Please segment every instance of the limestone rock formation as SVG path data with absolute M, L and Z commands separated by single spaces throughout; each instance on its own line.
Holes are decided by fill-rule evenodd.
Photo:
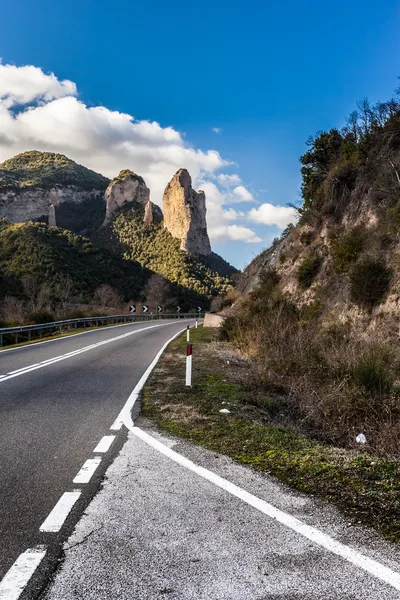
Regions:
M 147 187 L 142 177 L 139 176 L 129 170 L 123 170 L 117 177 L 112 180 L 105 191 L 106 209 L 106 216 L 104 221 L 104 225 L 108 224 L 111 220 L 121 212 L 131 209 L 135 213 L 138 208 L 144 209 L 147 204 L 150 200 L 150 191 Z
M 153 221 L 153 203 L 149 200 L 146 204 L 145 206 L 144 221 L 146 223 L 152 223 Z
M 196 192 L 192 187 L 192 182 L 189 172 L 185 169 L 180 169 L 174 176 L 166 187 L 163 198 L 164 222 L 164 227 L 170 232 L 172 236 L 181 240 L 181 249 L 193 254 L 204 255 L 209 255 L 211 252 L 211 247 L 207 231 L 206 218 L 206 199 L 203 191 Z
M 45 189 L 41 187 L 31 187 L 8 189 L 0 190 L 0 218 L 4 218 L 11 222 L 20 223 L 18 222 L 37 221 L 47 222 L 50 226 L 60 225 L 57 216 L 58 209 L 64 204 L 77 205 L 92 201 L 98 198 L 100 199 L 103 193 L 101 190 L 83 190 L 71 185 L 63 187 L 57 185 L 49 189 Z

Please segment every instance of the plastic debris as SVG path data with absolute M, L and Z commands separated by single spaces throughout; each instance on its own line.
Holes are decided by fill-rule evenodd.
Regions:
M 225 408 L 222 409 L 221 408 L 219 412 L 222 413 L 226 414 L 230 413 L 230 410 L 229 410 Z
M 361 433 L 356 436 L 356 442 L 362 444 L 366 444 L 367 442 L 366 436 L 362 433 Z

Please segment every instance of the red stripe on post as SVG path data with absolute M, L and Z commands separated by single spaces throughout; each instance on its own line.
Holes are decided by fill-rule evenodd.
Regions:
M 188 344 L 187 347 L 187 356 L 191 356 L 192 354 L 192 344 Z

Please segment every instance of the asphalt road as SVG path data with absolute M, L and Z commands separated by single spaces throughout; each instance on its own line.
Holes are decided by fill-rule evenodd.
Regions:
M 352 526 L 329 504 L 289 490 L 271 478 L 208 450 L 157 432 L 151 422 L 138 418 L 121 452 L 107 471 L 105 484 L 93 500 L 65 546 L 65 558 L 53 582 L 41 600 L 254 600 L 397 600 L 400 596 L 400 549 L 383 541 L 368 529 Z M 262 512 L 262 501 L 279 512 L 275 517 Z M 326 536 L 340 544 L 338 554 L 332 551 L 333 543 L 325 544 Z M 293 517 L 303 524 L 296 532 L 290 524 Z M 307 526 L 315 532 L 314 541 L 306 537 Z M 241 499 L 232 494 L 232 485 L 241 491 Z M 248 493 L 258 500 L 254 506 L 249 505 Z
M 135 385 L 167 339 L 186 326 L 187 320 L 178 320 L 130 324 L 94 331 L 53 341 L 0 352 L 0 555 L 0 581 L 19 556 L 28 549 L 43 544 L 49 549 L 22 598 L 35 598 L 52 570 L 60 554 L 62 542 L 72 530 L 79 517 L 99 487 L 105 471 L 126 439 L 123 429 L 111 433 L 110 426 L 115 420 Z M 59 533 L 39 532 L 40 527 L 63 494 L 78 488 L 82 493 Z M 116 435 L 107 454 L 97 454 L 103 459 L 87 485 L 74 484 L 73 480 L 87 459 L 93 458 L 93 450 L 103 437 L 112 433 Z

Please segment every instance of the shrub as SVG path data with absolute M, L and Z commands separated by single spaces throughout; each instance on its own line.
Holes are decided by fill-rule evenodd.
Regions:
M 344 235 L 334 240 L 331 251 L 332 253 L 334 269 L 339 273 L 347 272 L 350 266 L 358 257 L 364 246 L 364 241 L 363 232 L 360 228 L 356 228 Z
M 40 311 L 33 312 L 27 315 L 27 322 L 30 324 L 40 324 L 53 322 L 55 319 L 54 315 L 48 311 L 44 310 L 40 310 Z
M 361 388 L 372 394 L 382 394 L 390 392 L 392 386 L 392 382 L 389 365 L 391 362 L 391 357 L 384 351 L 377 346 L 366 351 L 362 354 L 354 368 L 351 375 L 355 383 Z
M 400 201 L 398 201 L 395 205 L 387 210 L 386 214 L 390 229 L 396 232 L 399 230 L 400 226 Z
M 314 235 L 312 231 L 310 230 L 302 232 L 299 239 L 302 244 L 307 246 L 310 245 L 313 239 Z
M 381 302 L 388 290 L 392 274 L 390 269 L 381 263 L 370 259 L 366 259 L 353 267 L 350 277 L 350 292 L 351 300 L 359 305 L 371 308 L 375 305 Z
M 322 261 L 320 257 L 313 257 L 309 256 L 304 259 L 298 270 L 297 275 L 297 279 L 300 286 L 305 289 L 310 287 L 320 268 Z

